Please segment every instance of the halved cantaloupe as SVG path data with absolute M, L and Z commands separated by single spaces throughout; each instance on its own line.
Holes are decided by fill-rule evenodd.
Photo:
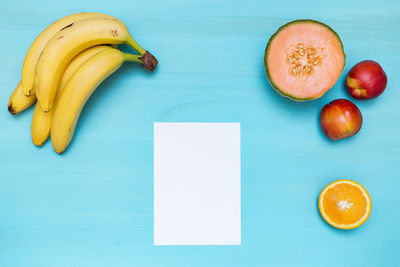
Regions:
M 296 20 L 286 24 L 279 28 L 275 34 L 271 36 L 265 51 L 264 61 L 267 77 L 272 87 L 282 95 L 297 101 L 303 101 L 317 99 L 324 95 L 337 81 L 345 66 L 345 55 L 342 43 L 337 33 L 327 25 L 317 21 L 311 20 Z

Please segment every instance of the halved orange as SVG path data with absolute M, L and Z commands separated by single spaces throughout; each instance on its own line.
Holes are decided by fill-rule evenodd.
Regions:
M 325 187 L 320 194 L 319 199 L 319 211 L 326 222 L 334 227 L 341 229 L 351 229 L 361 226 L 368 218 L 371 211 L 371 199 L 365 188 L 357 182 L 350 180 L 344 179 L 342 180 L 338 180 Z

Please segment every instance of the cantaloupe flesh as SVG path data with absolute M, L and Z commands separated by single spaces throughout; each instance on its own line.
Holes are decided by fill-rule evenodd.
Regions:
M 345 61 L 342 45 L 337 36 L 329 29 L 320 24 L 316 23 L 305 22 L 303 23 L 294 23 L 288 26 L 279 32 L 271 42 L 267 56 L 267 70 L 274 86 L 283 94 L 296 99 L 302 100 L 319 98 L 329 90 L 337 81 L 344 67 Z M 317 49 L 322 48 L 324 57 L 320 65 L 314 68 L 313 72 L 305 79 L 301 79 L 290 73 L 290 65 L 287 61 L 287 55 L 286 50 L 291 46 L 302 42 L 306 47 L 310 45 Z

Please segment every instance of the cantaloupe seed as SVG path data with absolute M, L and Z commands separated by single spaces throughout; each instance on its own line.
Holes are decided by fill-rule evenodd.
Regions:
M 319 48 L 318 49 L 311 45 L 305 47 L 304 43 L 299 43 L 295 45 L 291 45 L 287 51 L 287 61 L 290 65 L 289 66 L 289 73 L 294 76 L 301 79 L 305 79 L 309 77 L 314 70 L 314 68 L 321 64 L 324 57 L 322 53 L 323 49 Z

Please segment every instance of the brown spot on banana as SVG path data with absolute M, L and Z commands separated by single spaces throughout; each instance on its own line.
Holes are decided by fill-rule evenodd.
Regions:
M 113 37 L 115 37 L 119 35 L 118 30 L 114 29 L 116 30 L 111 30 L 111 33 Z
M 61 31 L 72 26 L 74 23 L 72 23 L 64 27 L 59 31 Z

